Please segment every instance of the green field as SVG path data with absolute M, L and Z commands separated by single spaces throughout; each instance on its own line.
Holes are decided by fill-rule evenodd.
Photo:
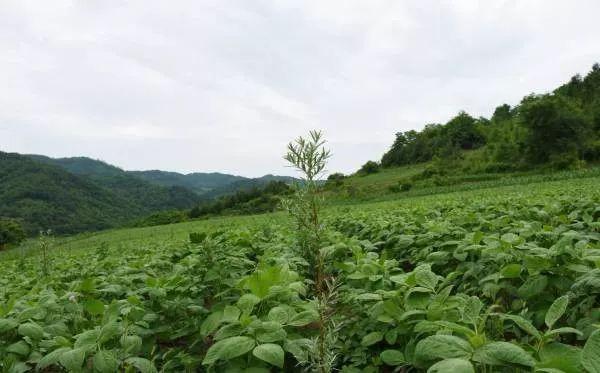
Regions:
M 599 372 L 600 360 L 600 301 L 600 177 L 593 171 L 481 181 L 387 196 L 380 202 L 330 205 L 323 214 L 327 232 L 321 243 L 328 257 L 327 269 L 337 283 L 333 319 L 337 327 L 331 336 L 336 369 L 346 372 L 551 372 Z M 243 372 L 298 371 L 310 366 L 318 324 L 316 306 L 310 292 L 307 263 L 298 253 L 293 222 L 282 212 L 264 215 L 216 218 L 156 227 L 114 230 L 54 239 L 45 253 L 34 239 L 0 257 L 0 367 L 3 372 L 46 371 Z M 402 177 L 399 171 L 352 179 L 366 187 Z M 191 232 L 207 233 L 192 244 L 188 236 Z

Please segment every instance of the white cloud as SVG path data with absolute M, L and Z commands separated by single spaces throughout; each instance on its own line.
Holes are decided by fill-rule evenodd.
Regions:
M 0 150 L 61 156 L 84 155 L 102 159 L 128 169 L 158 168 L 181 171 L 223 171 L 252 176 L 268 173 L 291 173 L 280 158 L 287 142 L 313 128 L 324 129 L 335 154 L 329 169 L 350 172 L 369 159 L 378 159 L 392 142 L 394 132 L 420 128 L 426 123 L 446 121 L 462 108 L 476 115 L 489 115 L 498 103 L 517 103 L 526 93 L 548 91 L 576 73 L 585 73 L 600 57 L 600 29 L 595 26 L 600 7 L 596 1 L 555 2 L 506 0 L 502 1 L 284 1 L 237 2 L 228 0 L 163 2 L 155 1 L 108 2 L 98 1 L 54 1 L 50 4 L 13 0 L 0 5 L 0 82 Z

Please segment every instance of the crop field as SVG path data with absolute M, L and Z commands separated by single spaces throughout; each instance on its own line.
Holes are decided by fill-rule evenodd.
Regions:
M 600 180 L 597 176 L 473 190 L 365 204 L 329 207 L 325 210 L 320 245 L 331 287 L 328 299 L 332 329 L 328 336 L 329 356 L 335 369 L 344 372 L 540 372 L 555 373 L 600 372 Z M 265 372 L 310 370 L 319 346 L 315 342 L 322 327 L 317 301 L 311 292 L 311 267 L 299 252 L 295 225 L 283 212 L 258 216 L 220 218 L 158 227 L 117 230 L 50 241 L 30 242 L 22 252 L 16 251 L 0 257 L 0 371 L 5 372 L 41 371 L 46 372 Z

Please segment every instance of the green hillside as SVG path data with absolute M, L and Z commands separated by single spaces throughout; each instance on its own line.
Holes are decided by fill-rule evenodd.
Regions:
M 206 192 L 203 196 L 206 199 L 214 199 L 219 197 L 233 194 L 237 192 L 249 191 L 255 189 L 261 189 L 273 182 L 283 182 L 289 184 L 301 181 L 295 177 L 272 175 L 270 174 L 257 178 L 248 178 L 240 180 L 237 180 L 229 184 L 218 187 L 210 191 Z
M 327 332 L 335 342 L 326 350 L 336 352 L 335 368 L 346 372 L 386 372 L 402 366 L 415 372 L 456 371 L 457 364 L 466 372 L 550 372 L 594 372 L 582 367 L 594 365 L 599 320 L 597 255 L 600 196 L 600 177 L 574 177 L 563 181 L 540 180 L 524 185 L 500 186 L 381 202 L 329 207 L 322 214 L 325 230 L 320 243 L 327 254 L 327 270 L 336 286 L 327 305 L 337 329 Z M 0 272 L 2 340 L 7 348 L 0 348 L 0 359 L 24 368 L 54 369 L 82 367 L 89 360 L 95 369 L 114 371 L 122 367 L 142 366 L 143 371 L 299 371 L 310 364 L 306 356 L 319 356 L 311 347 L 319 334 L 319 306 L 311 296 L 311 270 L 300 251 L 296 225 L 283 213 L 220 218 L 155 227 L 115 230 L 56 239 L 44 254 L 38 242 L 30 241 L 21 248 L 0 255 L 4 271 Z M 53 287 L 39 287 L 41 278 Z M 33 353 L 45 360 L 28 358 Z
M 138 206 L 127 200 L 117 196 L 93 182 L 70 173 L 61 168 L 40 163 L 18 154 L 0 152 L 0 216 L 11 217 L 21 219 L 27 231 L 32 234 L 42 230 L 50 229 L 60 234 L 108 228 L 133 218 L 141 212 Z
M 181 209 L 193 207 L 199 200 L 198 196 L 189 189 L 181 185 L 159 185 L 160 183 L 149 182 L 139 177 L 137 173 L 126 171 L 102 161 L 84 157 L 52 158 L 39 155 L 28 155 L 28 157 L 40 162 L 60 167 L 73 174 L 84 177 L 124 199 L 131 201 L 135 205 L 145 205 L 144 211 L 155 211 L 169 209 Z
M 503 103 L 497 107 L 490 118 L 476 118 L 463 111 L 447 122 L 427 124 L 421 131 L 413 130 L 397 133 L 395 141 L 379 162 L 382 167 L 392 167 L 431 162 L 429 176 L 443 176 L 461 173 L 484 173 L 528 170 L 541 167 L 560 169 L 577 167 L 586 162 L 598 162 L 600 158 L 600 64 L 595 64 L 585 76 L 576 75 L 567 83 L 560 86 L 550 93 L 528 95 L 515 107 Z
M 156 170 L 149 170 L 147 171 L 127 171 L 131 174 L 152 183 L 163 186 L 178 186 L 185 187 L 196 192 L 196 193 L 201 194 L 208 192 L 217 188 L 223 187 L 237 181 L 246 180 L 248 178 L 238 176 L 220 173 L 195 173 L 183 174 L 175 172 L 171 172 Z
M 52 229 L 55 233 L 62 234 L 103 229 L 122 225 L 130 221 L 160 210 L 192 208 L 199 200 L 196 194 L 186 189 L 178 187 L 159 187 L 127 174 L 115 167 L 96 161 L 89 161 L 85 158 L 79 158 L 74 161 L 56 161 L 46 158 L 34 157 L 44 162 L 38 162 L 30 157 L 17 154 L 0 152 L 0 216 L 20 219 L 28 232 L 33 235 L 41 230 Z
M 42 155 L 26 155 L 29 157 L 39 162 L 45 163 L 61 167 L 74 174 L 89 176 L 114 176 L 123 174 L 125 171 L 115 166 L 109 164 L 100 160 L 97 160 L 86 157 L 75 157 L 53 158 Z

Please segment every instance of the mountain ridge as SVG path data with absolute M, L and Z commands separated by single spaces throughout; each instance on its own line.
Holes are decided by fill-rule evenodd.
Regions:
M 0 216 L 19 219 L 29 234 L 33 234 L 39 231 L 50 229 L 59 234 L 65 234 L 104 229 L 123 225 L 128 222 L 158 211 L 191 208 L 200 202 L 200 197 L 190 190 L 180 187 L 163 187 L 155 185 L 121 171 L 117 168 L 100 161 L 95 161 L 81 157 L 75 160 L 62 160 L 62 166 L 49 157 L 0 152 Z M 82 163 L 96 167 L 93 172 L 80 167 Z

